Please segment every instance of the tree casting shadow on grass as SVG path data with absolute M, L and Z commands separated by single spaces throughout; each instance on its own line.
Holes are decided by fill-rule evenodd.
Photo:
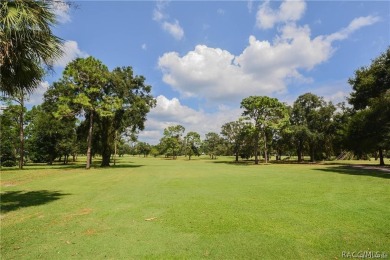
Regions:
M 39 190 L 41 191 L 28 191 L 30 192 L 22 191 L 9 191 L 1 194 L 1 203 L 0 201 L 1 209 L 1 213 L 5 213 L 16 210 L 26 207 L 42 205 L 59 199 L 63 196 L 71 194 L 61 193 L 57 191 Z
M 110 166 L 104 167 L 100 167 L 100 165 L 97 167 L 95 168 L 109 168 L 107 169 L 114 168 L 137 168 L 145 166 L 143 165 L 139 165 L 122 163 L 114 165 L 115 164 L 111 163 Z
M 390 179 L 390 173 L 385 171 L 381 171 L 380 169 L 369 169 L 357 168 L 353 166 L 349 166 L 343 165 L 345 166 L 329 167 L 322 169 L 315 169 L 315 170 L 327 172 L 342 174 L 352 175 L 365 176 L 369 176 L 381 178 Z
M 36 170 L 60 169 L 67 170 L 77 169 L 81 169 L 85 168 L 85 164 L 57 164 L 53 165 L 41 164 L 32 164 L 30 165 L 25 166 L 23 170 L 29 171 Z M 91 165 L 91 169 L 95 168 L 99 169 L 100 168 L 136 168 L 144 166 L 145 165 L 138 165 L 127 163 L 117 163 L 114 167 L 113 163 L 110 163 L 110 166 L 105 167 L 101 167 L 99 163 L 94 163 Z M 5 171 L 20 171 L 20 169 L 15 167 L 16 168 L 3 168 L 0 170 Z
M 210 159 L 210 161 L 209 162 L 217 164 L 225 164 L 237 166 L 244 166 L 255 165 L 254 160 L 241 160 L 237 162 L 235 161 L 214 161 Z M 262 163 L 260 160 L 259 162 L 260 166 Z
M 34 170 L 38 170 L 57 169 L 70 169 L 85 168 L 85 164 L 55 164 L 51 165 L 42 163 L 36 164 L 27 164 L 24 168 L 23 170 L 27 170 L 29 171 Z M 1 171 L 22 171 L 18 168 L 14 167 L 12 168 L 2 167 Z

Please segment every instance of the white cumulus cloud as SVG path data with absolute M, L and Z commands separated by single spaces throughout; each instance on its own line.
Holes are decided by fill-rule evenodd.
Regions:
M 281 3 L 278 10 L 273 10 L 270 6 L 270 1 L 268 0 L 260 5 L 256 15 L 256 24 L 258 28 L 264 29 L 268 29 L 272 28 L 275 24 L 279 23 L 292 22 L 299 20 L 303 15 L 306 9 L 306 3 L 302 0 L 286 0 Z
M 332 45 L 334 41 L 346 39 L 352 33 L 362 27 L 376 22 L 378 18 L 369 16 L 354 19 L 348 26 L 335 33 L 328 35 L 322 35 L 312 38 L 309 26 L 299 26 L 294 23 L 289 23 L 279 29 L 279 33 L 272 42 L 259 40 L 254 36 L 249 36 L 249 44 L 240 55 L 235 55 L 226 50 L 201 45 L 197 45 L 194 50 L 182 56 L 175 52 L 166 53 L 159 58 L 158 65 L 163 73 L 163 81 L 179 92 L 184 97 L 199 97 L 211 100 L 238 101 L 249 95 L 268 95 L 272 93 L 282 93 L 286 91 L 288 82 L 294 81 L 303 82 L 311 82 L 311 78 L 306 78 L 301 74 L 303 69 L 307 71 L 328 60 L 335 51 Z
M 65 41 L 62 48 L 64 53 L 62 57 L 55 61 L 54 65 L 60 67 L 65 67 L 68 63 L 76 58 L 81 57 L 79 58 L 84 58 L 89 56 L 87 53 L 79 49 L 78 43 L 76 41 L 68 40 L 69 41 Z
M 241 110 L 237 109 L 221 109 L 213 113 L 208 113 L 201 110 L 196 110 L 182 104 L 178 98 L 169 99 L 162 95 L 161 95 L 156 98 L 157 102 L 157 106 L 151 110 L 151 111 L 148 115 L 148 119 L 145 126 L 145 130 L 139 134 L 139 139 L 153 144 L 157 144 L 163 135 L 163 130 L 169 126 L 179 124 L 185 127 L 187 133 L 191 131 L 197 131 L 203 139 L 207 132 L 215 132 L 219 133 L 222 125 L 227 122 L 237 120 L 241 113 Z
M 228 51 L 216 48 L 211 48 L 204 45 L 197 45 L 194 51 L 191 51 L 181 58 L 178 53 L 172 52 L 164 54 L 159 60 L 159 66 L 164 72 L 163 81 L 179 91 L 182 95 L 187 97 L 194 96 L 218 98 L 224 99 L 228 96 L 237 94 L 237 87 L 253 89 L 255 87 L 251 75 L 244 74 L 241 68 L 234 63 L 234 56 Z

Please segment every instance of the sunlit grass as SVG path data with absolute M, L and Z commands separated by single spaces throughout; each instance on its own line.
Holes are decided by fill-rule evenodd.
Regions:
M 121 157 L 116 167 L 106 168 L 95 168 L 85 171 L 83 159 L 72 165 L 45 165 L 27 166 L 25 170 L 7 170 L 1 172 L 1 259 L 102 259 L 174 258 L 261 259 L 330 259 L 341 258 L 342 251 L 360 251 L 369 250 L 390 252 L 390 196 L 389 173 L 374 169 L 370 170 L 335 164 L 282 164 L 254 165 L 250 162 L 237 164 L 231 163 L 233 158 L 222 157 L 217 160 L 211 160 L 206 157 L 174 160 L 161 158 Z

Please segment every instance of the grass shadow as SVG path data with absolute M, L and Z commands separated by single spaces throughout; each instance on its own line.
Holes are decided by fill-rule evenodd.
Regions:
M 35 170 L 54 169 L 72 169 L 85 168 L 85 164 L 56 164 L 50 165 L 48 164 L 39 163 L 35 164 L 29 164 L 24 166 L 22 170 Z M 3 167 L 2 166 L 1 171 L 22 171 L 17 167 L 9 168 L 7 167 Z
M 111 166 L 105 167 L 101 167 L 99 166 L 95 168 L 137 168 L 145 166 L 146 165 L 140 165 L 122 163 L 114 165 L 113 164 L 112 162 L 110 165 Z
M 1 213 L 5 213 L 27 207 L 42 205 L 48 203 L 52 202 L 59 199 L 64 196 L 69 194 L 62 193 L 57 191 L 40 190 L 38 191 L 9 191 L 1 194 L 0 211 Z
M 78 169 L 82 169 L 86 167 L 84 163 L 80 163 L 76 164 L 55 164 L 51 165 L 45 164 L 35 164 L 24 166 L 23 171 L 26 170 L 30 171 L 39 170 L 60 169 L 65 170 Z M 101 168 L 100 163 L 96 162 L 97 163 L 92 163 L 91 168 L 97 168 L 95 169 L 104 168 L 135 168 L 145 166 L 143 165 L 136 165 L 128 163 L 117 163 L 114 167 L 113 162 L 111 162 L 109 167 L 102 167 Z M 1 171 L 21 171 L 20 169 L 18 168 L 2 168 Z
M 306 160 L 300 162 L 297 160 L 271 160 L 270 163 L 273 164 L 285 164 L 290 165 L 288 164 L 294 165 L 298 164 L 302 165 L 306 164 L 310 165 L 311 164 L 318 164 L 322 162 L 313 162 Z
M 219 161 L 215 160 L 215 161 L 210 159 L 209 163 L 221 164 L 225 164 L 237 166 L 244 166 L 255 165 L 254 161 L 250 160 L 238 161 L 239 162 L 233 161 Z M 259 162 L 260 164 L 262 163 L 260 162 Z
M 335 173 L 342 174 L 360 176 L 368 176 L 381 178 L 390 179 L 390 173 L 385 171 L 382 171 L 378 169 L 369 169 L 359 168 L 352 166 L 345 165 L 343 166 L 329 167 L 321 169 L 316 169 L 314 170 L 321 171 Z

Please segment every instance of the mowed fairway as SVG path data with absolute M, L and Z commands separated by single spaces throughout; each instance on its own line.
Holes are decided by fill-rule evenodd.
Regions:
M 249 165 L 228 163 L 233 158 L 221 158 L 213 161 L 205 158 L 188 161 L 181 158 L 174 160 L 155 158 L 125 157 L 116 167 L 85 170 L 76 166 L 31 166 L 22 171 L 5 169 L 1 173 L 1 259 L 140 259 L 192 259 L 196 258 L 243 259 L 340 259 L 343 251 L 377 251 L 390 253 L 390 174 L 376 170 L 357 169 L 340 165 L 303 165 L 293 164 Z

